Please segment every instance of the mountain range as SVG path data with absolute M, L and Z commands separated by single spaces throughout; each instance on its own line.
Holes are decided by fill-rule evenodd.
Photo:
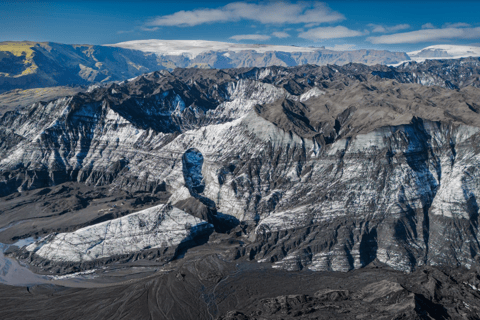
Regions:
M 320 65 L 358 63 L 369 65 L 381 64 L 386 65 L 398 65 L 406 61 L 415 61 L 420 62 L 426 59 L 449 59 L 480 55 L 479 47 L 442 45 L 428 47 L 418 51 L 406 53 L 381 50 L 365 50 L 336 51 L 321 47 L 306 47 L 263 45 L 248 45 L 209 41 L 141 40 L 101 46 L 97 45 L 71 45 L 46 42 L 0 42 L 0 93 L 16 89 L 26 89 L 59 86 L 86 86 L 96 83 L 126 80 L 144 73 L 160 70 L 172 70 L 176 68 L 225 68 L 283 66 L 295 66 L 307 64 Z
M 344 64 L 354 62 L 370 65 L 379 64 L 393 64 L 410 59 L 406 53 L 372 50 L 335 51 L 324 48 L 256 45 L 243 45 L 209 41 L 179 41 L 148 40 L 144 41 L 134 41 L 105 46 L 93 45 L 71 45 L 46 42 L 0 42 L 0 93 L 16 89 L 26 89 L 59 86 L 83 86 L 101 82 L 122 81 L 149 72 L 160 70 L 172 70 L 177 67 L 212 68 L 262 67 L 275 65 L 284 66 L 293 66 L 307 64 L 323 65 L 330 64 Z
M 365 65 L 280 67 L 217 70 L 177 69 L 171 73 L 164 70 L 48 102 L 37 102 L 24 108 L 6 112 L 1 119 L 2 148 L 0 152 L 1 196 L 72 182 L 154 194 L 161 192 L 165 202 L 146 210 L 97 224 L 97 215 L 75 219 L 75 213 L 55 215 L 32 229 L 36 214 L 28 213 L 21 221 L 18 215 L 3 215 L 3 225 L 16 224 L 8 230 L 18 238 L 51 234 L 38 244 L 32 244 L 24 254 L 34 265 L 48 261 L 49 268 L 67 270 L 79 263 L 84 268 L 106 263 L 113 257 L 127 259 L 140 250 L 153 251 L 155 257 L 163 257 L 158 248 L 174 247 L 215 231 L 229 230 L 240 224 L 246 226 L 244 243 L 231 254 L 272 263 L 274 267 L 292 270 L 347 270 L 363 267 L 376 259 L 396 269 L 410 271 L 422 265 L 474 266 L 479 248 L 476 243 L 478 213 L 476 171 L 477 163 L 476 138 L 480 124 L 478 98 L 478 57 L 445 62 L 411 63 L 398 68 Z M 190 227 L 176 231 L 165 238 L 162 229 L 173 231 L 173 221 Z M 79 207 L 89 207 L 84 195 L 78 194 Z M 434 67 L 447 67 L 457 72 L 440 73 Z M 93 223 L 72 233 L 51 233 L 78 228 Z
M 169 43 L 168 55 L 112 46 L 80 46 L 37 43 L 9 43 L 10 49 L 3 51 L 4 80 L 16 79 L 33 86 L 38 76 L 53 85 L 79 80 L 84 87 L 56 87 L 40 89 L 16 89 L 0 95 L 0 259 L 2 281 L 10 285 L 26 285 L 26 289 L 0 285 L 2 315 L 17 317 L 19 300 L 25 307 L 24 318 L 83 318 L 86 311 L 98 318 L 227 319 L 331 318 L 336 319 L 378 318 L 393 319 L 478 319 L 480 315 L 479 235 L 480 95 L 480 57 L 422 60 L 427 55 L 456 55 L 461 48 L 428 48 L 411 55 L 416 58 L 393 67 L 382 64 L 346 63 L 341 65 L 255 66 L 232 68 L 177 68 L 161 64 L 167 61 L 190 61 L 228 54 L 231 62 L 248 56 L 279 56 L 268 47 L 230 46 L 226 53 L 221 42 L 215 51 L 203 52 L 207 44 L 200 42 L 183 52 Z M 290 57 L 320 57 L 330 50 L 303 48 L 289 51 Z M 328 53 L 330 59 L 349 57 L 373 58 L 378 52 Z M 410 55 L 388 52 L 392 56 L 404 59 Z

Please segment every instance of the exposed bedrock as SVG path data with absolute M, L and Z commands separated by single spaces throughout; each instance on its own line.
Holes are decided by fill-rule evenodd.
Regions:
M 363 70 L 361 65 L 341 67 L 270 68 L 242 70 L 182 70 L 152 73 L 125 83 L 117 84 L 46 104 L 39 103 L 15 112 L 8 112 L 0 119 L 0 131 L 5 138 L 17 142 L 2 144 L 0 151 L 0 191 L 4 196 L 13 192 L 37 188 L 72 180 L 90 185 L 132 191 L 165 192 L 170 195 L 168 202 L 185 220 L 200 219 L 212 230 L 241 238 L 242 244 L 233 256 L 269 262 L 276 268 L 344 271 L 365 266 L 376 260 L 399 270 L 410 271 L 422 265 L 478 267 L 478 223 L 480 118 L 473 108 L 480 99 L 480 92 L 472 87 L 455 90 L 384 80 Z M 35 254 L 55 263 L 61 252 L 69 252 L 70 243 L 54 240 L 73 235 L 61 233 L 47 239 L 43 248 L 58 248 L 47 252 L 38 250 Z M 104 258 L 91 253 L 74 261 Z M 129 246 L 135 251 L 149 250 L 143 247 Z M 95 233 L 100 223 L 88 227 Z M 101 223 L 118 224 L 118 219 Z

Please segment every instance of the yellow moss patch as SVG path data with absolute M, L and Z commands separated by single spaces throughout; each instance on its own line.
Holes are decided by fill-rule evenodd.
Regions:
M 22 75 L 18 75 L 21 76 L 31 74 L 36 72 L 38 68 L 38 66 L 32 62 L 31 66 L 27 67 L 21 74 Z
M 25 68 L 21 74 L 13 75 L 14 77 L 18 77 L 30 74 L 37 72 L 38 67 L 33 60 L 34 52 L 32 49 L 35 45 L 40 44 L 36 42 L 24 41 L 22 42 L 0 42 L 0 58 L 7 56 L 7 52 L 15 56 L 20 57 L 24 56 L 23 64 Z M 9 74 L 5 74 L 5 76 L 10 76 Z M 39 45 L 44 45 L 43 43 Z
M 25 55 L 26 59 L 30 59 L 32 56 L 34 52 L 31 48 L 37 44 L 38 43 L 25 41 L 26 42 L 1 42 L 0 45 L 0 51 L 6 51 L 16 56 L 20 56 Z
M 127 64 L 138 70 L 139 70 L 143 67 L 139 65 L 137 65 L 134 63 L 128 60 L 127 59 Z

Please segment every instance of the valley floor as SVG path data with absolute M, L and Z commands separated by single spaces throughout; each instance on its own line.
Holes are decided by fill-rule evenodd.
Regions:
M 0 313 L 3 319 L 227 319 L 450 319 L 480 319 L 480 277 L 476 271 L 463 269 L 442 270 L 425 266 L 410 274 L 391 269 L 375 261 L 365 268 L 346 272 L 285 271 L 271 268 L 271 264 L 252 262 L 245 259 L 229 260 L 224 257 L 230 246 L 227 235 L 213 234 L 207 243 L 187 250 L 177 259 L 154 270 L 152 262 L 146 273 L 139 272 L 143 268 L 123 268 L 111 266 L 110 272 L 102 271 L 93 273 L 94 277 L 62 278 L 48 283 L 22 287 L 0 285 Z

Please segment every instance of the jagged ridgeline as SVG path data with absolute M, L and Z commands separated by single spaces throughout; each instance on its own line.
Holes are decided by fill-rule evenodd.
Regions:
M 166 200 L 162 203 L 121 217 L 109 216 L 84 221 L 82 228 L 74 225 L 75 213 L 66 221 L 61 215 L 49 217 L 57 222 L 55 230 L 44 224 L 40 233 L 27 219 L 18 222 L 13 215 L 3 217 L 2 223 L 15 238 L 49 234 L 46 238 L 27 247 L 20 255 L 35 266 L 65 272 L 128 259 L 174 259 L 184 247 L 199 245 L 214 232 L 228 234 L 238 242 L 223 255 L 231 259 L 249 259 L 271 263 L 274 268 L 346 271 L 378 261 L 399 270 L 409 271 L 423 265 L 462 266 L 475 269 L 478 265 L 478 213 L 480 149 L 480 99 L 478 58 L 408 64 L 398 68 L 365 65 L 280 67 L 215 70 L 180 69 L 149 73 L 130 80 L 47 102 L 39 102 L 18 110 L 6 112 L 0 120 L 1 147 L 0 152 L 0 196 L 9 201 L 19 192 L 71 182 L 123 192 L 161 193 Z M 71 231 L 57 233 L 59 224 Z

